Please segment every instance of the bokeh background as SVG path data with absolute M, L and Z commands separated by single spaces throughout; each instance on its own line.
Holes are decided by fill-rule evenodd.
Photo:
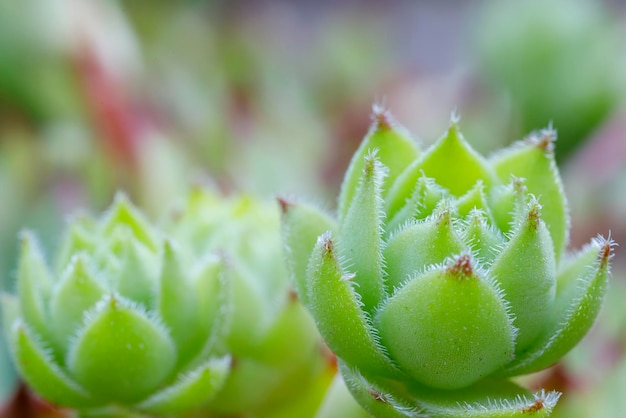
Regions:
M 211 183 L 225 192 L 249 191 L 270 199 L 277 194 L 307 196 L 332 209 L 343 172 L 368 127 L 372 103 L 384 104 L 426 146 L 444 132 L 453 111 L 461 116 L 461 128 L 474 147 L 486 154 L 551 124 L 558 130 L 557 153 L 572 211 L 571 248 L 578 247 L 598 233 L 609 234 L 621 245 L 614 260 L 614 276 L 601 317 L 589 336 L 563 362 L 545 372 L 525 379 L 527 384 L 565 391 L 556 417 L 618 417 L 626 408 L 626 233 L 626 1 L 574 0 L 528 1 L 430 0 L 377 1 L 235 0 L 193 1 L 0 0 L 0 284 L 4 290 L 14 290 L 18 230 L 36 229 L 45 247 L 52 249 L 68 215 L 79 208 L 102 211 L 120 188 L 156 220 L 194 183 Z M 0 405 L 11 400 L 18 383 L 0 343 Z

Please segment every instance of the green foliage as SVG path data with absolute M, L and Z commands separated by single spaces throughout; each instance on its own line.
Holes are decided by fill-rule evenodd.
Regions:
M 216 262 L 203 275 L 193 275 L 177 244 L 161 235 L 123 195 L 118 195 L 110 209 L 99 220 L 80 216 L 73 220 L 59 248 L 54 270 L 49 267 L 32 233 L 23 233 L 16 297 L 5 295 L 2 300 L 6 331 L 17 368 L 26 382 L 42 397 L 59 405 L 104 413 L 110 410 L 143 411 L 154 413 L 178 412 L 205 404 L 223 385 L 229 370 L 229 357 L 225 353 L 217 354 L 215 347 L 224 332 L 230 313 L 230 289 L 223 276 L 224 260 Z M 215 311 L 209 322 L 200 314 Z M 208 262 L 194 260 L 192 265 L 203 266 Z M 191 292 L 192 287 L 202 291 Z
M 309 205 L 283 201 L 283 240 L 291 273 L 301 298 L 313 315 L 324 339 L 339 358 L 347 386 L 365 410 L 378 417 L 413 416 L 548 416 L 560 394 L 539 392 L 533 395 L 507 381 L 508 377 L 540 370 L 556 362 L 584 336 L 596 318 L 608 281 L 613 243 L 599 236 L 575 256 L 566 253 L 569 223 L 567 204 L 554 158 L 554 131 L 546 130 L 531 134 L 528 138 L 486 159 L 473 150 L 460 131 L 455 118 L 446 133 L 432 146 L 424 151 L 395 123 L 380 123 L 392 120 L 389 113 L 375 107 L 374 123 L 347 170 L 339 199 L 339 215 L 335 223 Z

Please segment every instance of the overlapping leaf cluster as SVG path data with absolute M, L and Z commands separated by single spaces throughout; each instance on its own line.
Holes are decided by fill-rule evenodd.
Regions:
M 329 366 L 329 355 L 323 348 L 321 338 L 310 315 L 298 301 L 290 286 L 288 273 L 283 259 L 280 235 L 280 215 L 274 203 L 260 200 L 248 195 L 223 196 L 206 188 L 194 188 L 188 195 L 183 205 L 176 209 L 165 227 L 184 247 L 188 253 L 198 256 L 205 254 L 219 254 L 224 259 L 232 292 L 231 321 L 229 329 L 219 348 L 232 356 L 232 367 L 224 385 L 207 406 L 207 410 L 220 416 L 246 414 L 261 417 L 282 413 L 286 416 L 309 416 L 313 414 L 313 404 L 319 401 L 334 372 Z
M 110 414 L 131 411 L 162 414 L 178 412 L 204 404 L 223 385 L 230 366 L 229 356 L 216 355 L 215 347 L 225 330 L 229 314 L 229 285 L 223 276 L 224 261 L 214 256 L 190 261 L 176 242 L 160 234 L 121 193 L 109 210 L 99 219 L 79 215 L 72 221 L 58 249 L 53 268 L 48 265 L 32 233 L 23 233 L 16 297 L 3 295 L 3 304 L 7 331 L 17 368 L 29 386 L 46 399 L 56 404 L 81 410 Z
M 340 359 L 343 375 L 353 394 L 366 409 L 377 417 L 414 416 L 515 416 L 529 414 L 548 415 L 558 398 L 558 393 L 529 393 L 507 381 L 508 377 L 540 370 L 556 362 L 584 336 L 596 318 L 608 280 L 613 243 L 599 236 L 575 254 L 566 253 L 569 224 L 567 204 L 553 154 L 555 132 L 548 128 L 485 159 L 465 141 L 454 118 L 447 132 L 425 151 L 383 110 L 375 108 L 373 125 L 351 162 L 343 182 L 336 219 L 310 205 L 282 200 L 284 241 L 290 270 L 299 296 L 312 313 L 325 340 Z
M 23 234 L 16 296 L 2 295 L 6 329 L 17 368 L 28 385 L 46 400 L 91 416 L 178 416 L 195 410 L 210 417 L 253 413 L 260 418 L 288 410 L 304 417 L 320 399 L 333 374 L 314 322 L 289 288 L 288 276 L 282 258 L 279 229 L 279 212 L 273 202 L 262 202 L 248 196 L 225 197 L 207 189 L 195 188 L 160 226 L 152 225 L 121 193 L 101 219 L 78 215 L 72 220 L 50 268 L 32 233 Z

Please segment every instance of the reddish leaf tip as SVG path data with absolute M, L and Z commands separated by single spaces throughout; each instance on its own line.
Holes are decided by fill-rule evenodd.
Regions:
M 446 268 L 446 273 L 460 279 L 465 278 L 470 278 L 473 274 L 473 269 L 470 256 L 466 254 L 463 254 L 450 266 Z
M 286 198 L 281 197 L 277 197 L 277 201 L 280 207 L 282 213 L 285 214 L 289 211 L 288 210 L 292 205 L 293 204 L 285 199 Z
M 521 412 L 524 414 L 532 414 L 537 412 L 541 410 L 545 407 L 543 399 L 538 399 L 537 398 L 533 404 L 522 409 Z
M 392 129 L 395 123 L 394 119 L 390 111 L 380 104 L 374 104 L 372 107 L 372 114 L 371 118 L 376 125 L 376 128 L 382 130 L 387 130 Z

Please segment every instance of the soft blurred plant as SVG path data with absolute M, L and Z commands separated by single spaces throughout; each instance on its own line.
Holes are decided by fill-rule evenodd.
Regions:
M 523 2 L 509 1 L 486 1 L 479 16 L 474 16 L 479 67 L 487 82 L 508 92 L 519 117 L 519 132 L 525 132 L 553 121 L 559 128 L 560 143 L 557 156 L 560 160 L 573 150 L 603 122 L 624 98 L 626 83 L 624 62 L 623 38 L 615 18 L 610 15 L 606 2 L 589 0 L 559 0 L 548 2 L 532 0 Z
M 197 187 L 191 191 L 183 204 L 173 212 L 166 228 L 185 246 L 185 250 L 198 256 L 216 252 L 223 258 L 233 292 L 232 323 L 220 349 L 232 355 L 231 372 L 222 388 L 205 409 L 217 415 L 251 414 L 258 417 L 296 416 L 303 417 L 312 416 L 334 374 L 333 359 L 323 345 L 312 318 L 296 298 L 290 285 L 283 260 L 279 229 L 280 215 L 274 203 L 256 199 L 248 195 L 225 197 L 207 188 Z
M 378 417 L 415 416 L 548 416 L 560 396 L 557 392 L 531 394 L 507 379 L 539 370 L 554 364 L 584 336 L 596 318 L 607 285 L 613 242 L 599 236 L 577 253 L 566 253 L 569 224 L 568 210 L 553 152 L 556 133 L 547 128 L 485 160 L 463 138 L 454 117 L 447 132 L 431 147 L 423 151 L 388 112 L 376 107 L 372 127 L 353 158 L 345 176 L 339 198 L 337 220 L 309 204 L 282 200 L 284 241 L 289 266 L 299 297 L 312 313 L 323 337 L 340 360 L 340 369 L 351 392 L 366 410 Z
M 193 258 L 182 252 L 178 244 L 160 233 L 121 193 L 107 212 L 98 220 L 83 215 L 74 217 L 59 247 L 52 268 L 46 261 L 32 233 L 22 233 L 16 297 L 5 294 L 2 299 L 5 327 L 17 369 L 30 387 L 50 402 L 100 416 L 131 416 L 134 411 L 156 414 L 180 412 L 204 404 L 224 383 L 230 364 L 228 355 L 215 356 L 214 350 L 225 329 L 230 311 L 230 289 L 224 274 L 224 260 L 218 257 Z

